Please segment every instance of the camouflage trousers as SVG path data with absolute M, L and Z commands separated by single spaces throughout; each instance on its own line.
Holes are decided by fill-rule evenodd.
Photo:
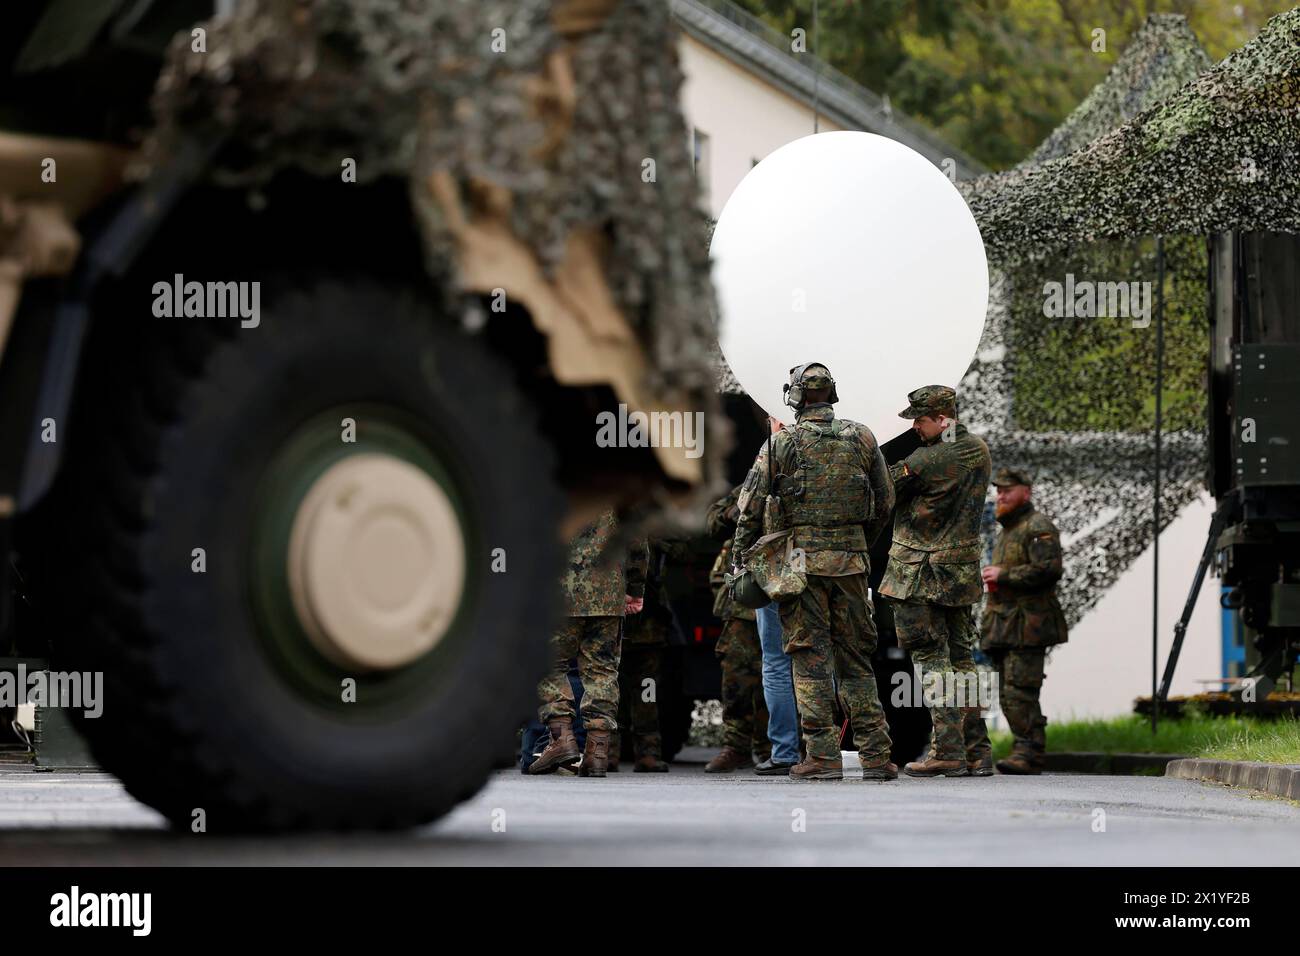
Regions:
M 931 755 L 942 760 L 980 760 L 991 753 L 991 746 L 978 702 L 979 676 L 973 657 L 978 638 L 969 605 L 947 606 L 917 602 L 894 603 L 894 620 L 900 646 L 909 652 L 924 694 L 936 700 L 928 704 L 932 722 Z
M 891 744 L 871 662 L 877 638 L 865 573 L 842 576 L 807 575 L 807 587 L 799 596 L 779 603 L 784 649 L 791 659 L 796 701 L 809 756 L 829 760 L 840 759 L 840 728 L 834 724 L 833 712 L 837 688 L 841 706 L 848 717 L 863 766 L 879 766 L 889 761 Z
M 994 649 L 990 654 L 998 666 L 1001 709 L 1015 738 L 1013 750 L 1041 755 L 1045 752 L 1046 738 L 1045 730 L 1047 722 L 1040 707 L 1040 693 L 1045 673 L 1045 648 Z
M 618 725 L 632 734 L 635 759 L 645 756 L 662 757 L 662 745 L 657 702 L 664 644 L 624 643 L 619 669 L 619 692 Z M 618 755 L 621 750 L 621 737 L 617 728 L 610 739 L 610 755 Z
M 619 692 L 618 683 L 622 618 L 617 616 L 566 617 L 551 638 L 552 659 L 549 671 L 538 684 L 539 719 L 544 723 L 560 718 L 574 719 L 576 712 L 574 697 L 567 675 L 568 661 L 577 658 L 579 677 L 583 687 L 582 710 L 584 725 L 588 730 L 616 730 Z
M 764 759 L 771 755 L 771 747 L 767 737 L 768 712 L 762 686 L 762 659 L 756 621 L 732 618 L 725 621 L 715 651 L 721 662 L 722 677 L 721 692 L 724 731 L 723 744 L 744 754 L 757 754 Z

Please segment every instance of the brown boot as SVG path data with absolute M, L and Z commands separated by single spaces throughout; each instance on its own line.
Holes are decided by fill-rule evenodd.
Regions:
M 705 773 L 729 773 L 739 769 L 745 769 L 753 766 L 752 758 L 729 746 L 724 746 L 718 754 L 705 765 Z
M 906 774 L 915 777 L 934 777 L 938 776 L 955 777 L 967 776 L 969 772 L 965 760 L 940 760 L 930 754 L 922 761 L 908 763 L 904 769 Z
M 983 777 L 994 775 L 994 766 L 991 753 L 987 753 L 982 756 L 971 758 L 967 760 L 967 766 L 969 775 Z
M 790 770 L 789 775 L 791 779 L 802 780 L 843 780 L 842 758 L 828 759 L 807 756 L 798 764 Z
M 863 781 L 897 780 L 898 776 L 898 766 L 892 762 L 885 762 L 887 763 L 871 766 L 863 766 Z
M 633 772 L 640 773 L 664 773 L 669 772 L 669 766 L 665 763 L 656 755 L 650 754 L 646 754 L 638 758 L 634 764 L 633 768 Z
M 1022 751 L 1015 751 L 1006 758 L 998 762 L 996 766 L 999 773 L 1011 775 L 1037 775 L 1041 773 L 1043 761 L 1041 757 Z
M 586 736 L 586 743 L 579 772 L 580 777 L 602 777 L 606 776 L 609 758 L 609 731 L 588 729 Z
M 550 773 L 563 766 L 571 766 L 582 757 L 573 733 L 571 718 L 558 718 L 547 723 L 552 740 L 529 768 L 529 774 L 533 775 Z

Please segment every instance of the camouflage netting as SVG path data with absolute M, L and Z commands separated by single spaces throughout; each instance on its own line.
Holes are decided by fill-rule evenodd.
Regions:
M 1037 472 L 1035 498 L 1062 528 L 1068 555 L 1061 600 L 1073 624 L 1151 543 L 1152 517 L 1156 264 L 1154 235 L 1165 235 L 1165 360 L 1162 483 L 1162 528 L 1204 492 L 1206 398 L 1203 381 L 1208 346 L 1206 235 L 1228 229 L 1300 230 L 1300 10 L 1273 19 L 1259 37 L 1212 69 L 1186 21 L 1173 15 L 1151 16 L 1105 79 L 1023 165 L 961 185 L 983 234 L 995 280 L 981 353 L 962 383 L 963 417 L 988 438 L 996 462 L 1027 465 Z M 1132 316 L 1045 317 L 1046 282 L 1065 283 L 1069 274 L 1077 281 L 1151 283 L 1149 324 Z
M 651 353 L 649 387 L 704 391 L 713 385 L 704 343 L 714 341 L 707 259 L 678 93 L 682 80 L 669 10 L 660 0 L 363 0 L 254 0 L 237 5 L 234 15 L 207 23 L 206 53 L 190 52 L 190 36 L 177 36 L 154 95 L 157 123 L 149 154 L 162 159 L 186 134 L 229 134 L 214 176 L 226 184 L 258 184 L 289 166 L 334 179 L 344 158 L 355 158 L 359 182 L 390 175 L 408 178 L 425 237 L 431 271 L 445 281 L 451 240 L 424 184 L 433 170 L 448 170 L 461 186 L 480 179 L 510 190 L 510 224 L 547 270 L 555 269 L 571 231 L 584 225 L 602 229 L 612 238 L 607 275 L 613 293 Z M 553 53 L 570 51 L 576 98 L 571 127 L 564 126 L 548 67 Z M 655 182 L 642 181 L 646 159 L 655 160 Z M 507 44 L 504 53 L 491 49 L 496 29 Z
M 1273 18 L 1255 40 L 1132 121 L 1062 158 L 1027 164 L 1009 172 L 976 180 L 966 192 L 991 258 L 1004 262 L 1076 243 L 1138 235 L 1209 234 L 1233 228 L 1300 232 L 1300 39 L 1300 8 Z M 1176 33 L 1170 25 L 1180 18 L 1152 18 L 1139 36 Z M 1200 61 L 1186 52 L 1164 61 L 1170 68 L 1192 70 Z M 1118 103 L 1118 97 L 1106 97 L 1101 105 Z
M 1152 15 L 1132 38 L 1103 81 L 1096 86 L 1083 101 L 1042 143 L 1021 166 L 1035 165 L 1066 156 L 1133 119 L 1143 111 L 1166 100 L 1188 82 L 1212 66 L 1212 61 L 1202 48 L 1183 16 L 1168 14 Z M 982 181 L 986 183 L 997 179 L 994 175 Z

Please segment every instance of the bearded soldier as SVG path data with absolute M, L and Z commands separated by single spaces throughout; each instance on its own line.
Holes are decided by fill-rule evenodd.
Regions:
M 763 531 L 788 531 L 789 556 L 807 578 L 802 592 L 779 601 L 785 649 L 791 659 L 796 699 L 808 755 L 789 772 L 793 779 L 842 779 L 840 735 L 832 717 L 836 691 L 852 728 L 866 780 L 897 779 L 897 767 L 889 761 L 890 742 L 870 658 L 877 639 L 867 581 L 868 549 L 886 524 L 895 499 L 886 464 L 873 433 L 864 425 L 835 417 L 832 406 L 838 399 L 836 384 L 825 364 L 812 363 L 791 369 L 785 402 L 797 411 L 796 425 L 774 434 L 765 445 L 742 486 L 732 554 L 742 563 Z
M 905 773 L 918 777 L 992 775 L 991 747 L 979 709 L 976 668 L 973 657 L 976 637 L 971 607 L 981 598 L 979 529 L 992 464 L 987 445 L 958 422 L 955 390 L 934 384 L 909 393 L 909 406 L 898 415 L 910 420 L 923 445 L 890 470 L 898 500 L 891 551 L 879 593 L 894 599 L 894 618 L 900 646 L 910 653 L 931 713 L 933 728 L 931 747 L 926 759 L 906 764 Z
M 608 554 L 618 526 L 612 509 L 579 532 L 571 542 L 569 565 L 562 582 L 568 614 L 552 638 L 552 669 L 538 684 L 539 719 L 548 726 L 552 740 L 529 768 L 529 774 L 549 773 L 581 761 L 580 775 L 598 777 L 606 776 L 611 731 L 616 728 L 621 631 L 624 614 L 642 610 L 647 557 L 644 541 L 632 547 L 622 561 Z M 568 677 L 568 662 L 576 658 L 583 690 L 582 711 L 586 734 L 585 751 L 579 751 L 572 727 L 577 710 Z
M 992 657 L 999 667 L 1001 705 L 1015 739 L 1012 753 L 997 764 L 998 771 L 1007 774 L 1039 774 L 1044 766 L 1046 722 L 1039 702 L 1047 648 L 1068 641 L 1067 625 L 1054 590 L 1064 571 L 1059 533 L 1050 518 L 1035 509 L 1031 500 L 1032 477 L 1025 469 L 1001 468 L 992 482 L 997 489 L 996 513 L 1001 529 L 993 551 L 992 564 L 981 572 L 988 594 L 982 622 L 982 649 Z

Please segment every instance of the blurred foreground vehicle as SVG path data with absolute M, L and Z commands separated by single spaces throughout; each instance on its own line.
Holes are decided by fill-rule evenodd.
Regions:
M 697 430 L 716 418 L 707 255 L 677 96 L 680 80 L 667 8 L 656 0 L 259 1 L 234 3 L 55 2 L 6 9 L 0 61 L 0 511 L 0 630 L 7 652 L 52 659 L 58 669 L 104 672 L 103 716 L 78 721 L 101 764 L 180 827 L 202 818 L 210 830 L 405 826 L 433 819 L 476 790 L 530 708 L 555 616 L 563 537 L 607 506 L 649 501 L 668 511 L 711 478 L 719 444 Z M 657 446 L 597 431 L 601 411 L 653 414 L 665 427 Z

